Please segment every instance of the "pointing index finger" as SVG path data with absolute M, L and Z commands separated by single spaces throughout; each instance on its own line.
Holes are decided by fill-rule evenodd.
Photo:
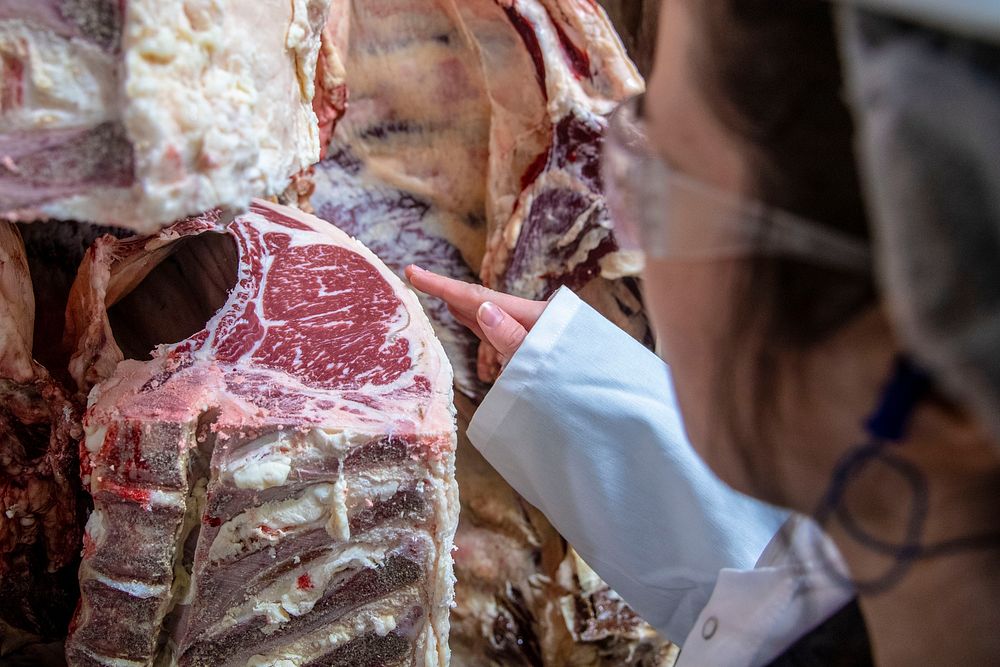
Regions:
M 477 312 L 482 303 L 490 301 L 496 304 L 529 329 L 539 317 L 547 304 L 516 297 L 491 290 L 486 287 L 448 278 L 420 268 L 411 264 L 405 271 L 407 277 L 415 288 L 429 295 L 440 298 L 448 304 L 456 314 L 460 314 L 470 321 L 475 322 Z
M 467 283 L 442 276 L 411 265 L 406 270 L 406 274 L 412 285 L 424 293 L 444 300 L 449 306 L 465 315 L 473 314 L 481 301 L 485 300 L 480 293 L 483 288 Z

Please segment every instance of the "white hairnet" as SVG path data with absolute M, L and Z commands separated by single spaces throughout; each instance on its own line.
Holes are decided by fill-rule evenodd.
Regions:
M 859 0 L 862 4 L 891 5 L 876 10 L 845 3 L 838 9 L 848 91 L 858 128 L 858 152 L 877 244 L 880 275 L 896 327 L 907 350 L 937 378 L 942 388 L 971 408 L 1000 440 L 1000 46 L 989 37 L 1000 24 L 1000 2 L 956 3 L 960 15 L 972 5 L 983 12 L 975 31 L 955 30 L 955 20 L 937 23 L 937 28 L 928 27 L 924 0 Z M 909 3 L 916 9 L 908 20 L 900 20 L 898 12 Z M 936 0 L 937 11 L 948 12 L 949 3 Z
M 840 0 L 855 7 L 868 9 L 877 14 L 896 17 L 931 26 L 956 35 L 991 40 L 1000 39 L 1000 6 L 993 0 Z

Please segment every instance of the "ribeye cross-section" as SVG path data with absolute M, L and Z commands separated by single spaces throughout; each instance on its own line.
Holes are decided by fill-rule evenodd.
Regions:
M 454 422 L 451 369 L 414 295 L 366 248 L 329 224 L 294 210 L 256 201 L 248 212 L 227 223 L 214 214 L 182 221 L 155 236 L 123 240 L 106 237 L 91 247 L 74 288 L 67 329 L 76 349 L 71 371 L 83 390 L 94 384 L 85 418 L 84 480 L 96 503 L 86 530 L 81 574 L 82 599 L 66 650 L 71 665 L 175 664 L 180 665 L 446 665 L 448 618 L 453 586 L 451 551 L 458 509 L 454 470 Z M 106 310 L 143 280 L 181 241 L 212 232 L 229 234 L 239 246 L 238 276 L 226 302 L 202 331 L 179 343 L 159 346 L 150 361 L 122 360 Z

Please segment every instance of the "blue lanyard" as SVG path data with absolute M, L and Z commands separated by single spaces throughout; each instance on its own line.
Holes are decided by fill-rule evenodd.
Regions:
M 931 377 L 908 358 L 899 356 L 874 412 L 865 421 L 868 442 L 849 451 L 835 467 L 830 486 L 813 515 L 822 527 L 835 520 L 849 538 L 870 550 L 882 554 L 893 561 L 885 573 L 869 580 L 852 579 L 844 574 L 836 564 L 831 563 L 822 549 L 817 551 L 833 578 L 863 595 L 874 595 L 892 588 L 909 570 L 917 560 L 943 556 L 967 550 L 1000 547 L 1000 533 L 954 539 L 930 545 L 922 543 L 930 505 L 926 476 L 918 467 L 897 454 L 895 450 L 903 443 L 917 408 L 931 392 L 933 385 Z M 910 503 L 910 514 L 907 518 L 905 536 L 897 542 L 890 542 L 872 533 L 855 520 L 844 502 L 846 493 L 852 481 L 867 467 L 877 464 L 895 472 L 909 487 L 911 497 L 900 500 Z
M 894 369 L 889 381 L 883 390 L 878 407 L 865 422 L 865 429 L 872 438 L 888 442 L 899 442 L 904 439 L 908 427 L 914 413 L 919 404 L 930 392 L 932 385 L 931 377 L 908 358 L 903 356 L 896 358 Z

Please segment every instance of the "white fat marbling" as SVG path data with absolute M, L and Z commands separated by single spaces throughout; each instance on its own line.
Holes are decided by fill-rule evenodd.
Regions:
M 237 515 L 222 525 L 209 550 L 209 556 L 212 561 L 217 561 L 239 554 L 243 549 L 243 545 L 248 542 L 277 543 L 286 530 L 319 523 L 330 511 L 330 504 L 336 500 L 335 485 L 324 483 L 309 487 L 299 497 L 265 504 L 248 510 Z
M 342 461 L 341 463 L 338 478 L 334 487 L 334 502 L 331 507 L 330 519 L 327 524 L 327 531 L 331 536 L 343 541 L 350 540 L 350 529 L 347 503 L 348 487 Z
M 256 616 L 263 616 L 270 625 L 279 625 L 295 617 L 309 613 L 323 595 L 332 579 L 347 568 L 374 568 L 384 562 L 387 549 L 382 545 L 356 544 L 334 552 L 305 566 L 291 570 L 242 605 L 230 611 L 219 625 L 220 630 L 243 623 Z M 309 582 L 300 586 L 301 581 Z

